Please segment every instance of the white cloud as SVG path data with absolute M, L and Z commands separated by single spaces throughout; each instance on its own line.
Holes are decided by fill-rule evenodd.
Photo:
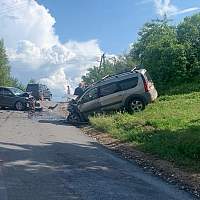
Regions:
M 32 78 L 40 80 L 46 83 L 59 95 L 63 95 L 62 93 L 66 88 L 66 84 L 70 84 L 74 87 L 80 80 L 80 77 L 86 72 L 87 68 L 97 64 L 97 57 L 100 57 L 102 52 L 98 44 L 98 40 L 92 40 L 83 42 L 69 41 L 65 43 L 61 43 L 58 36 L 56 34 L 54 28 L 56 21 L 55 19 L 44 6 L 40 5 L 34 0 L 0 0 L 0 28 L 0 38 L 4 39 L 12 68 L 12 74 L 24 82 Z
M 141 5 L 149 3 L 152 3 L 154 1 L 152 0 L 141 0 L 135 4 L 137 5 Z
M 161 16 L 167 15 L 171 15 L 171 13 L 173 13 L 177 12 L 178 9 L 172 4 L 171 4 L 170 0 L 154 0 L 154 1 L 156 8 L 157 14 Z
M 171 15 L 184 14 L 190 12 L 191 12 L 195 11 L 200 10 L 200 7 L 194 7 L 190 8 L 181 10 L 179 10 L 175 13 Z
M 0 0 L 0 27 L 3 27 L 0 32 L 1 37 L 5 38 L 6 44 L 9 48 L 17 46 L 18 41 L 23 40 L 28 40 L 36 45 L 36 46 L 44 48 L 45 47 L 50 47 L 58 43 L 58 36 L 55 35 L 54 30 L 55 20 L 44 6 L 40 5 L 34 0 Z
M 57 90 L 58 91 L 57 94 L 62 94 L 64 90 L 65 93 L 67 93 L 67 86 L 71 85 L 70 84 L 69 79 L 68 81 L 65 73 L 64 68 L 61 68 L 59 69 L 54 73 L 47 78 L 44 78 L 40 79 L 40 82 L 49 86 L 53 91 Z
M 172 2 L 171 0 L 154 0 L 154 2 L 156 9 L 158 15 L 162 16 L 162 17 L 166 15 L 169 16 L 173 16 L 186 13 L 198 10 L 200 9 L 199 7 L 194 7 L 186 9 L 180 9 L 175 6 Z
M 156 7 L 156 12 L 159 16 L 164 17 L 165 15 L 168 16 L 174 16 L 187 13 L 195 11 L 200 10 L 200 7 L 193 7 L 184 9 L 180 9 L 172 3 L 172 0 L 143 0 L 138 3 L 138 5 L 140 5 L 150 3 L 154 3 L 155 9 Z

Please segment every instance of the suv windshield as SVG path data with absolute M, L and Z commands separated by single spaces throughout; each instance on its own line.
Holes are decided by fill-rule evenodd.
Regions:
M 20 95 L 24 93 L 23 91 L 17 88 L 10 88 L 11 91 L 16 95 Z
M 96 88 L 94 88 L 90 90 L 83 95 L 85 96 L 83 96 L 81 101 L 84 103 L 86 103 L 90 101 L 94 100 L 98 98 L 98 89 Z

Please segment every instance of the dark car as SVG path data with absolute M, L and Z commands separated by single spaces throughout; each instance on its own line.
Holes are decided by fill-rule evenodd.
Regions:
M 28 92 L 30 92 L 33 97 L 37 100 L 42 100 L 44 99 L 43 92 L 43 88 L 42 84 L 28 84 L 26 90 Z
M 0 107 L 3 108 L 7 108 L 5 107 L 12 108 L 13 108 L 19 111 L 25 110 L 29 105 L 29 101 L 32 96 L 28 93 L 21 90 L 17 88 L 11 87 L 0 87 Z
M 43 97 L 46 101 L 47 100 L 51 101 L 52 97 L 52 94 L 50 90 L 46 85 L 42 85 L 43 89 Z
M 46 99 L 51 100 L 52 96 L 52 95 L 48 87 L 45 85 L 37 83 L 33 83 L 35 84 L 28 84 L 26 90 L 26 91 L 31 93 L 33 97 L 37 100 L 42 100 Z

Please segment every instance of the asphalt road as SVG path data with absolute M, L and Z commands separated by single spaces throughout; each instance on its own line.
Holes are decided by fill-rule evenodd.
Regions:
M 188 200 L 193 199 L 190 195 L 180 190 L 175 186 L 169 185 L 158 178 L 152 176 L 144 172 L 135 165 L 121 158 L 98 144 L 92 139 L 85 135 L 77 128 L 54 121 L 53 117 L 49 118 L 45 115 L 44 120 L 39 121 L 27 118 L 27 113 L 10 111 L 0 111 L 0 200 L 66 200 L 70 199 L 91 200 L 168 200 Z

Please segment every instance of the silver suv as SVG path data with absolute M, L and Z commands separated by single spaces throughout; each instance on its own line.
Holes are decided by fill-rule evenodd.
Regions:
M 72 112 L 71 110 L 68 118 L 71 122 L 73 120 L 81 121 L 87 119 L 90 114 L 102 112 L 107 111 L 111 111 L 120 109 L 124 109 L 131 113 L 136 112 L 142 111 L 146 105 L 152 102 L 157 98 L 158 94 L 155 88 L 152 80 L 150 76 L 147 71 L 148 70 L 142 69 L 134 70 L 127 72 L 105 77 L 105 78 L 89 87 L 81 97 L 80 97 L 76 103 L 76 107 Z

